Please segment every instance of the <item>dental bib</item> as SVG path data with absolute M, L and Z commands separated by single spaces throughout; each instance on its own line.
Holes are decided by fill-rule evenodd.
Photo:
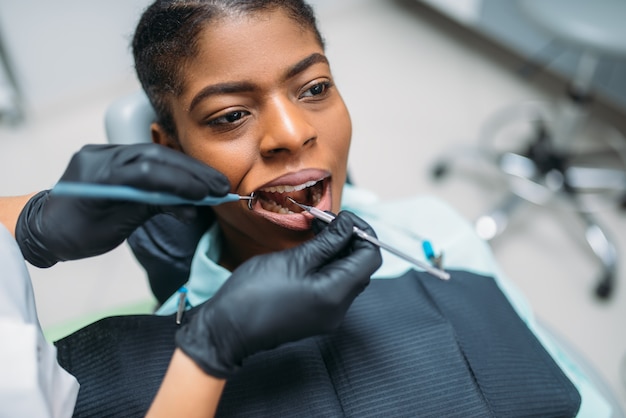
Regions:
M 335 417 L 422 416 L 470 417 L 501 416 L 574 416 L 581 405 L 579 393 L 517 314 L 492 278 L 461 271 L 452 271 L 451 281 L 444 282 L 412 269 L 401 277 L 390 280 L 376 280 L 356 299 L 339 328 L 331 334 L 306 339 L 251 356 L 245 360 L 241 369 L 226 385 L 217 416 L 331 416 Z M 174 334 L 178 328 L 172 316 L 145 316 L 107 317 L 57 342 L 59 363 L 77 378 L 81 385 L 75 416 L 143 416 L 156 393 L 174 349 Z M 184 322 L 196 314 L 196 307 L 185 315 Z

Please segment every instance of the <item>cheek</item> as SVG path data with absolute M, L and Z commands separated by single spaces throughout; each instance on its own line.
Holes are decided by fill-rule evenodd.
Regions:
M 340 210 L 342 194 L 348 170 L 347 162 L 349 153 L 352 133 L 352 129 L 351 120 L 348 112 L 345 107 L 341 107 L 332 113 L 332 117 L 326 119 L 324 134 L 324 138 L 326 139 L 328 155 L 334 160 L 332 192 L 332 210 L 336 213 Z
M 352 134 L 352 125 L 350 115 L 347 108 L 341 100 L 340 104 L 332 114 L 333 121 L 327 124 L 330 128 L 329 134 L 332 139 L 335 150 L 343 156 L 347 161 L 348 151 L 349 151 Z
M 229 179 L 233 192 L 237 189 L 242 180 L 251 168 L 256 158 L 258 152 L 253 141 L 239 140 L 234 141 L 217 141 L 213 142 L 207 141 L 190 141 L 183 145 L 184 152 L 193 157 L 203 162 L 219 171 Z
M 314 126 L 318 133 L 320 138 L 322 138 L 334 147 L 338 149 L 349 148 L 350 140 L 352 133 L 352 125 L 350 115 L 346 106 L 341 97 L 338 94 L 333 100 L 332 104 L 326 106 L 323 110 L 309 112 L 309 122 Z
M 331 120 L 326 120 L 325 126 L 324 137 L 328 143 L 328 147 L 331 153 L 336 159 L 337 168 L 345 172 L 351 142 L 352 130 L 351 120 L 348 112 L 345 107 L 340 107 L 337 111 L 332 113 Z

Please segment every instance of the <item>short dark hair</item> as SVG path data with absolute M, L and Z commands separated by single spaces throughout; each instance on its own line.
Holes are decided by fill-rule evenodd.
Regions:
M 167 95 L 178 95 L 182 93 L 183 83 L 181 72 L 187 60 L 191 59 L 197 52 L 197 39 L 200 32 L 213 21 L 227 16 L 239 14 L 248 14 L 279 9 L 286 11 L 290 17 L 304 28 L 313 32 L 320 45 L 324 48 L 324 41 L 317 27 L 315 15 L 310 5 L 301 0 L 156 0 L 144 11 L 138 24 L 132 42 L 132 48 L 137 76 L 141 84 L 157 114 L 158 122 L 169 135 L 177 139 L 177 133 Z

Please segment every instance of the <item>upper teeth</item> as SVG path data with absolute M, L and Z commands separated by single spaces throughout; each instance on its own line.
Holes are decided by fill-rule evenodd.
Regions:
M 309 181 L 299 185 L 293 186 L 285 185 L 273 186 L 261 189 L 261 191 L 266 192 L 279 193 L 292 192 L 302 190 L 308 187 L 315 185 L 318 181 Z

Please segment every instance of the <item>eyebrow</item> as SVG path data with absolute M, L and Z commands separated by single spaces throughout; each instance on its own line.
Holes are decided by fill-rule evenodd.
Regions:
M 195 95 L 190 104 L 189 111 L 192 111 L 195 106 L 200 102 L 211 95 L 228 94 L 246 92 L 254 91 L 257 88 L 252 83 L 246 82 L 231 82 L 227 83 L 223 83 L 207 86 Z
M 311 66 L 318 63 L 323 63 L 328 65 L 329 63 L 328 59 L 322 54 L 318 53 L 313 53 L 289 68 L 286 72 L 283 78 L 286 80 L 295 76 L 304 71 Z
M 248 82 L 227 82 L 208 86 L 202 89 L 195 95 L 190 104 L 189 111 L 191 112 L 196 105 L 203 100 L 211 95 L 228 94 L 254 91 L 258 88 L 252 83 Z M 328 60 L 323 54 L 317 53 L 313 53 L 287 69 L 282 78 L 284 81 L 291 78 L 301 73 L 313 65 L 319 63 L 329 64 Z

